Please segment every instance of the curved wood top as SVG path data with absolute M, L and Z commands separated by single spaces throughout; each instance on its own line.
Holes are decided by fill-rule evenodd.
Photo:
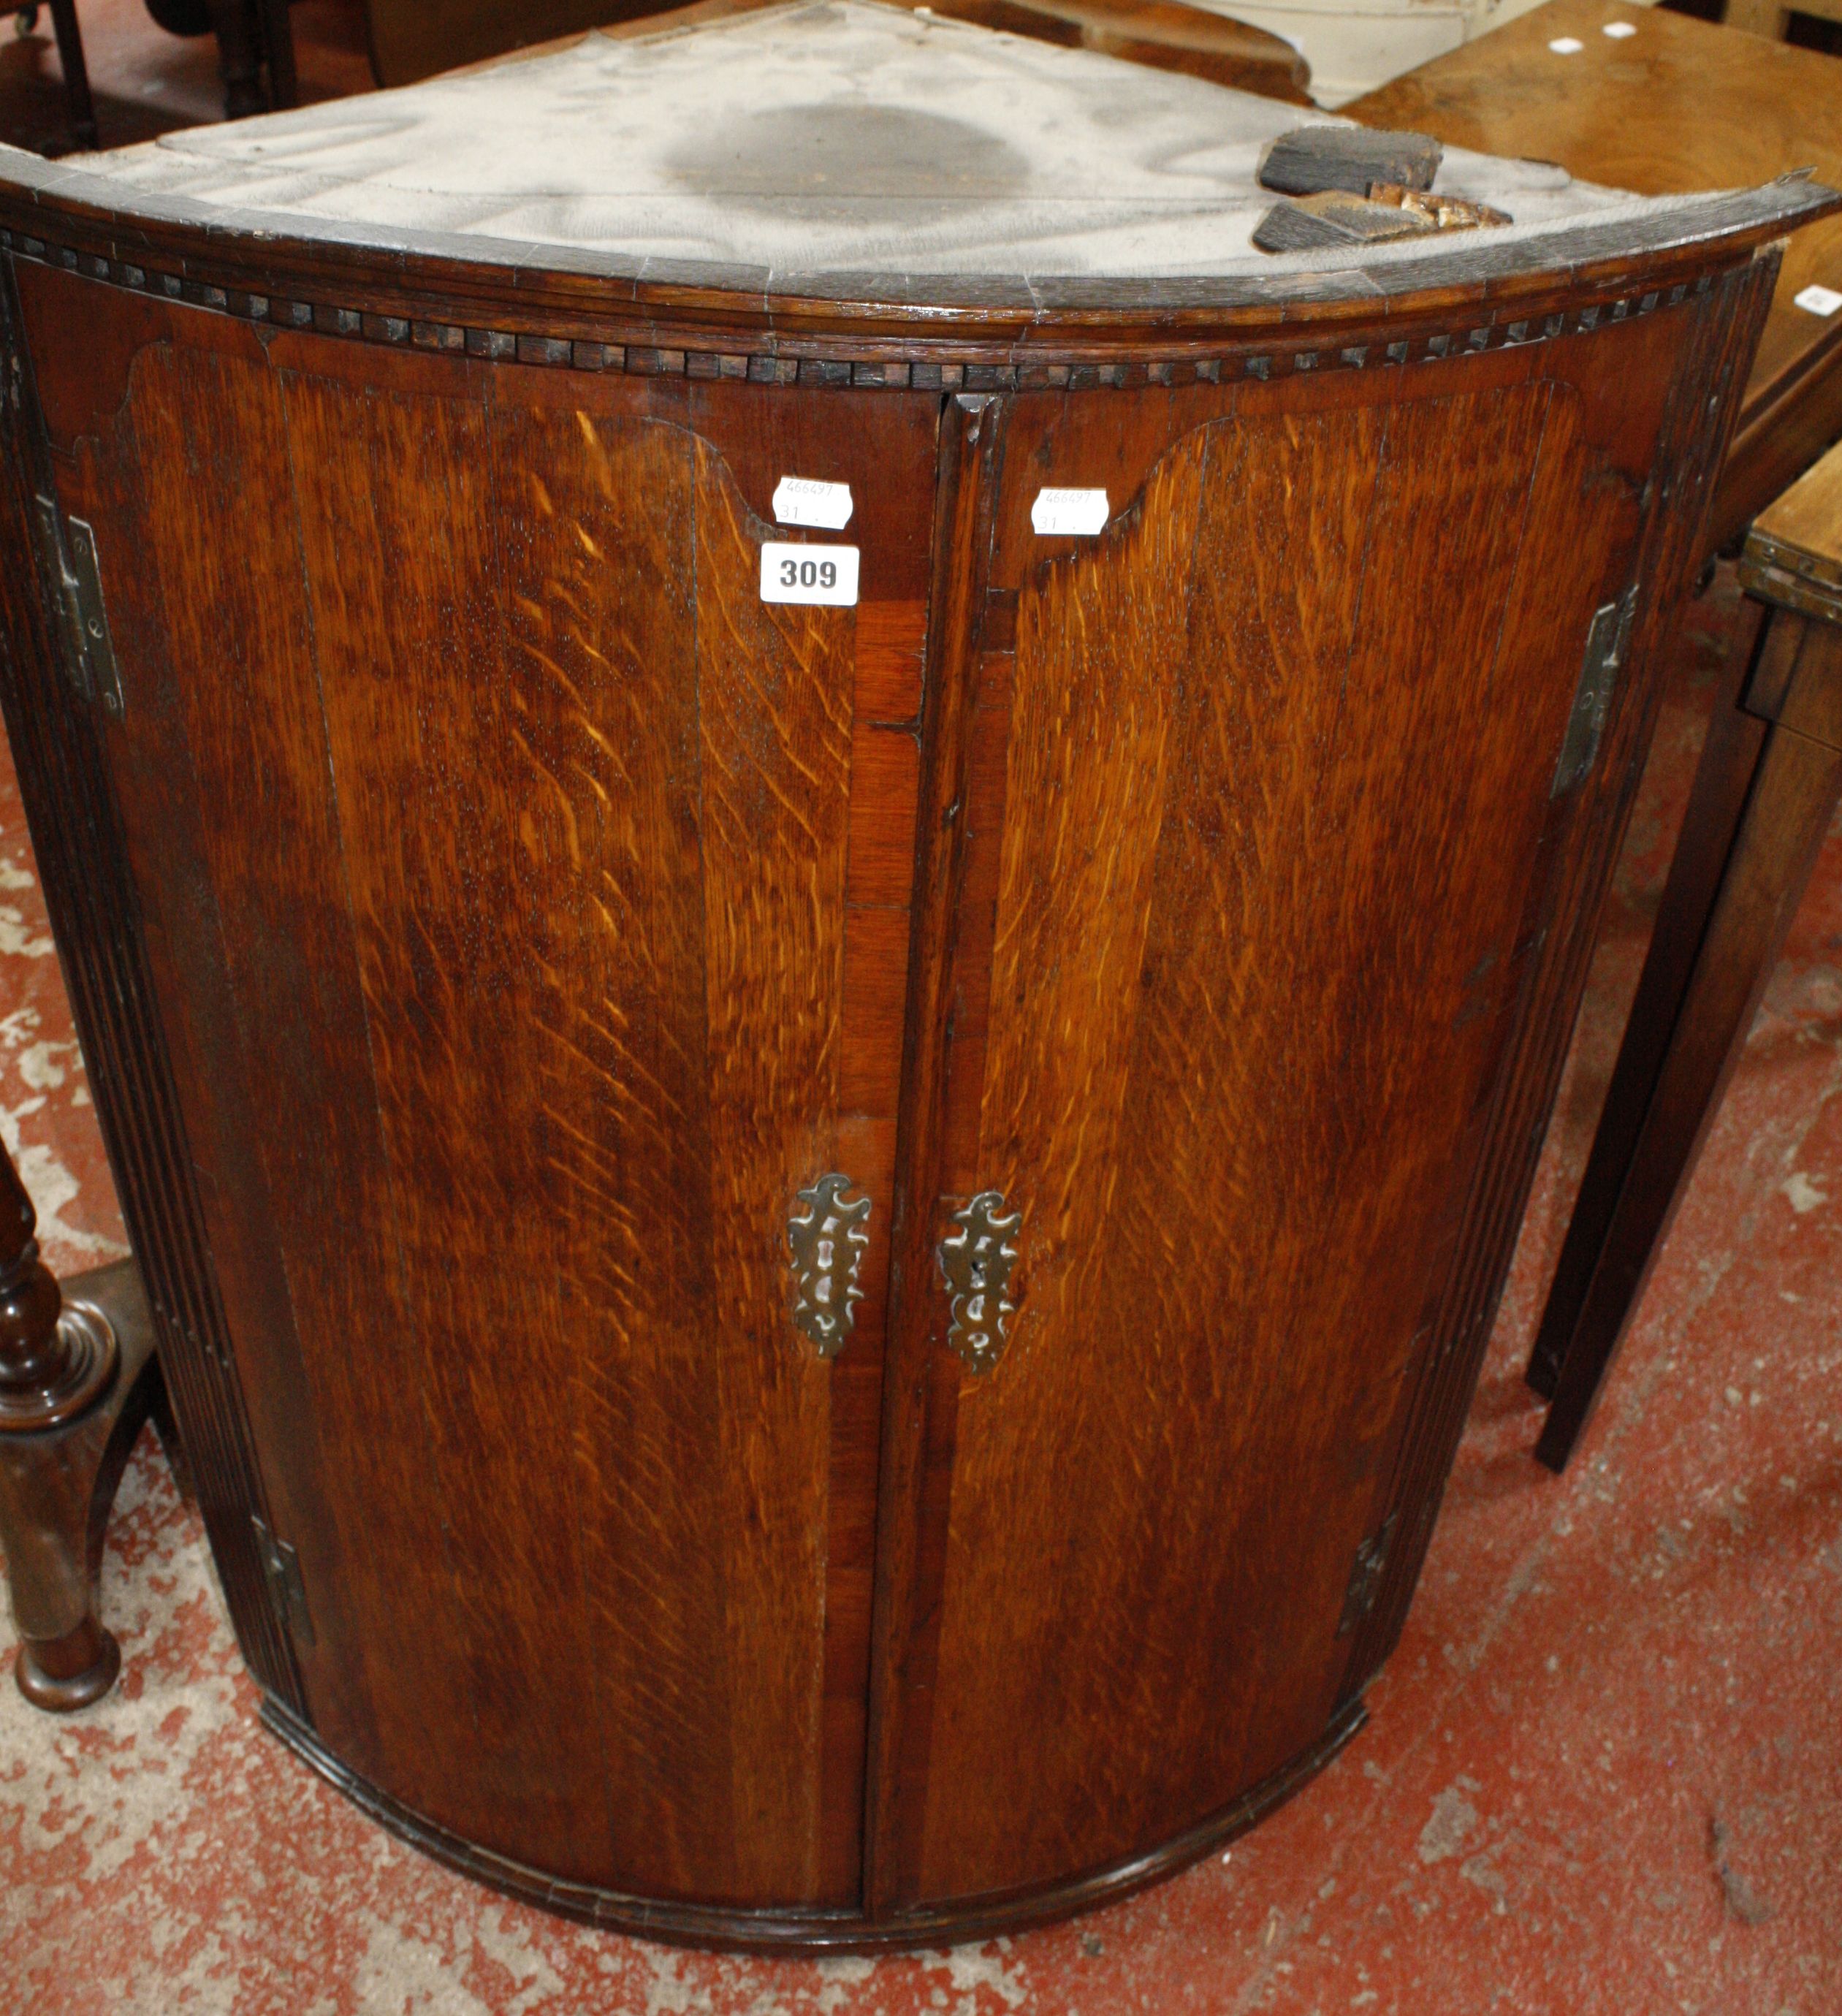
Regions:
M 1182 0 L 897 0 L 898 4 L 1040 40 L 1093 49 L 1145 65 L 1203 77 L 1216 83 L 1308 106 L 1309 66 L 1294 46 L 1265 30 Z M 531 0 L 509 9 L 498 0 L 367 0 L 366 16 L 376 81 L 385 88 L 407 85 L 457 67 L 615 23 L 649 33 L 664 9 L 651 0 Z M 705 0 L 704 12 L 738 12 L 758 0 Z
M 1631 189 L 1657 195 L 1756 181 L 1802 167 L 1831 182 L 1842 178 L 1842 76 L 1833 58 L 1653 6 L 1608 6 L 1604 0 L 1554 0 L 1358 99 L 1345 111 L 1372 126 L 1412 126 L 1454 145 L 1529 153 Z M 1795 374 L 1819 349 L 1842 344 L 1842 315 L 1826 318 L 1795 307 L 1794 297 L 1811 283 L 1842 288 L 1842 217 L 1802 232 L 1788 246 L 1773 313 L 1761 342 L 1754 382 Z M 1574 53 L 1555 53 L 1549 42 L 1570 37 L 1582 45 Z M 1601 31 L 1608 21 L 1629 26 L 1632 34 L 1611 39 Z
M 1272 139 L 1322 115 L 1171 74 L 859 0 L 802 1 L 625 38 L 602 37 L 397 92 L 177 135 L 69 166 L 0 152 L 0 225 L 112 276 L 153 272 L 163 290 L 300 295 L 311 315 L 417 321 L 574 345 L 590 340 L 754 352 L 808 340 L 825 356 L 880 337 L 909 356 L 1189 353 L 1198 341 L 1258 339 L 1276 325 L 1356 325 L 1437 315 L 1448 329 L 1486 301 L 1538 308 L 1709 270 L 1838 200 L 1807 181 L 1704 197 L 1635 198 L 1575 182 L 1552 166 L 1448 150 L 1436 186 L 1509 213 L 1511 225 L 1272 257 L 1251 248 L 1249 235 L 1275 199 L 1256 178 Z

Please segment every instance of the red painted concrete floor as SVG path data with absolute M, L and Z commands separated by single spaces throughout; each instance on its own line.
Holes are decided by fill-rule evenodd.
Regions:
M 1636 1330 L 1582 1456 L 1561 1481 L 1530 1460 L 1538 1413 L 1519 1370 L 1631 986 L 1720 653 L 1730 647 L 1738 603 L 1727 577 L 1693 612 L 1520 1254 L 1416 1605 L 1395 1660 L 1371 1692 L 1372 1726 L 1324 1775 L 1250 1838 L 1136 1900 L 1064 1927 L 958 1951 L 811 1964 L 696 1956 L 581 1930 L 459 1880 L 380 1833 L 259 1730 L 195 1517 L 181 1504 L 150 1436 L 138 1449 L 110 1535 L 102 1598 L 126 1654 L 118 1691 L 65 1722 L 36 1715 L 0 1676 L 0 2011 L 81 2016 L 588 2016 L 608 2011 L 768 2016 L 1364 2011 L 1379 2016 L 1566 2011 L 1566 2016 L 1819 2016 L 1842 2010 L 1842 840 L 1831 839 Z M 37 1199 L 52 1263 L 67 1269 L 120 1251 L 121 1234 L 9 771 L 0 780 L 0 1126 Z

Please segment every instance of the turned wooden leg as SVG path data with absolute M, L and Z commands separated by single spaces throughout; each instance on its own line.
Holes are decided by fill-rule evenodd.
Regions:
M 225 87 L 226 118 L 238 119 L 264 110 L 253 0 L 207 0 L 219 49 L 221 70 Z
M 74 0 L 49 0 L 50 11 L 76 141 L 80 148 L 94 149 L 99 146 L 99 131 Z
M 1842 450 L 1837 451 L 1761 519 L 1748 542 L 1741 577 L 1753 593 L 1771 603 L 1743 693 L 1724 693 L 1709 733 L 1634 1008 L 1527 1373 L 1530 1383 L 1553 1401 L 1535 1453 L 1551 1469 L 1562 1471 L 1589 1417 L 1674 1215 L 1842 793 Z
M 154 1381 L 152 1325 L 136 1269 L 131 1260 L 72 1278 L 63 1292 L 38 1257 L 34 1209 L 9 1157 L 0 1152 L 0 1534 L 20 1642 L 15 1676 L 25 1698 L 40 1708 L 62 1712 L 85 1705 L 106 1693 L 120 1669 L 120 1648 L 96 1616 L 92 1595 L 109 1508 L 134 1439 L 150 1407 Z

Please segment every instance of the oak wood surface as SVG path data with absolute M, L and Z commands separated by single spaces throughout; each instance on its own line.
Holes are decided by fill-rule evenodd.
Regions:
M 817 1948 L 987 1931 L 1120 1893 L 1246 1825 L 1344 1740 L 1412 1589 L 1514 1233 L 1607 866 L 1653 715 L 1657 665 L 1772 278 L 1763 207 L 1574 266 L 1455 276 L 1448 290 L 1333 304 L 1344 352 L 1270 300 L 1176 366 L 1182 311 L 1130 304 L 1106 327 L 1120 374 L 1078 353 L 1035 383 L 986 327 L 988 389 L 867 370 L 857 308 L 815 310 L 812 373 L 750 377 L 764 308 L 668 288 L 677 363 L 639 371 L 577 351 L 639 342 L 633 295 L 549 326 L 555 275 L 475 264 L 466 284 L 491 344 L 446 340 L 447 255 L 399 249 L 366 279 L 412 315 L 320 301 L 307 328 L 210 297 L 234 267 L 275 305 L 297 250 L 166 220 L 196 297 L 157 295 L 73 196 L 70 255 L 15 247 L 23 398 L 7 481 L 16 520 L 34 481 L 95 527 L 127 705 L 113 721 L 77 700 L 34 605 L 5 590 L 16 733 L 85 738 L 95 811 L 125 836 L 90 875 L 56 877 L 53 917 L 79 970 L 142 946 L 174 1096 L 115 1075 L 153 1047 L 100 1028 L 99 1083 L 153 1273 L 212 1284 L 192 1325 L 167 1324 L 187 1435 L 300 1554 L 314 1629 L 234 1575 L 233 1600 L 287 1737 L 412 1838 L 523 1892 L 649 1932 Z M 822 1363 L 791 1323 L 785 1228 L 795 1191 L 836 1167 L 872 1200 L 864 1298 L 844 1354 Z M 973 1374 L 950 1352 L 935 1249 L 952 1210 L 987 1187 L 1023 1208 L 1016 1329 L 995 1370 Z M 849 484 L 863 585 L 855 610 L 764 605 L 755 565 L 786 473 Z M 1596 768 L 1557 799 L 1550 787 L 1595 611 L 1636 584 L 1639 614 Z M 1105 488 L 1110 524 L 1092 540 L 1035 533 L 1042 485 Z M 876 323 L 938 359 L 932 311 L 881 303 Z M 194 1222 L 155 1150 L 196 1183 Z
M 1833 58 L 1657 8 L 1603 4 L 1604 0 L 1549 0 L 1543 5 L 1349 103 L 1343 113 L 1373 125 L 1423 130 L 1453 145 L 1557 162 L 1578 177 L 1647 194 L 1736 187 L 1801 167 L 1832 183 L 1842 175 L 1842 93 Z M 1820 316 L 1797 305 L 1795 297 L 1815 283 L 1842 292 L 1842 221 L 1832 218 L 1800 228 L 1789 241 L 1772 311 L 1749 380 L 1732 459 L 1709 522 L 1714 542 L 1729 542 L 1842 430 L 1842 313 Z M 1602 31 L 1613 20 L 1628 23 L 1635 34 L 1610 40 Z M 1576 54 L 1556 54 L 1549 41 L 1570 37 L 1583 45 Z
M 1394 407 L 1217 422 L 1167 453 L 1111 542 L 1026 578 L 1020 610 L 977 1147 L 958 1177 L 964 1190 L 995 1185 L 1024 1215 L 1027 1262 L 1010 1355 L 961 1399 L 921 1894 L 1016 1888 L 1103 1852 L 1094 1823 L 1157 1840 L 1294 1750 L 1337 1693 L 1345 1655 L 1336 1627 L 1353 1553 L 1380 1516 L 1376 1482 L 1441 1229 L 1447 1154 L 1495 1055 L 1528 863 L 1569 690 L 1530 688 L 1600 594 L 1605 542 L 1529 555 L 1541 586 L 1516 576 L 1538 463 L 1542 525 L 1592 489 L 1572 416 L 1540 382 Z M 1136 1607 L 1192 1606 L 1197 1625 L 1178 1643 L 1147 1644 Z M 1311 1477 L 1308 1535 L 1250 1479 Z M 1027 1703 L 1056 1694 L 1065 1708 L 1025 1754 L 1013 1734 Z M 1329 1378 L 1309 1339 L 1350 1352 L 1362 1377 Z M 1014 416 L 1009 455 L 1020 457 L 1052 411 Z M 1383 579 L 1398 599 L 1362 624 L 1364 586 Z M 1437 563 L 1416 538 L 1425 509 L 1445 527 Z M 1490 826 L 1507 843 L 1489 859 L 1465 837 Z M 1425 668 L 1404 693 L 1397 667 Z
M 1752 527 L 1748 550 L 1768 553 L 1772 564 L 1805 563 L 1812 578 L 1833 586 L 1842 577 L 1842 453 L 1831 450 L 1757 516 Z
M 362 1644 L 369 1686 L 330 1715 L 369 1770 L 487 1845 L 552 1840 L 565 1870 L 633 1880 L 625 1851 L 685 1892 L 851 1901 L 856 1890 L 882 1268 L 873 1256 L 833 1471 L 830 1373 L 793 1350 L 783 1316 L 783 1220 L 794 1189 L 837 1163 L 871 1193 L 886 1226 L 901 1011 L 924 547 L 901 495 L 873 481 L 886 458 L 932 440 L 934 401 L 871 399 L 841 456 L 730 396 L 739 456 L 764 509 L 779 457 L 856 479 L 877 549 L 866 578 L 868 722 L 856 722 L 852 611 L 768 611 L 754 598 L 761 524 L 714 452 L 680 421 L 629 412 L 644 388 L 605 383 L 593 418 L 540 373 L 522 411 L 466 365 L 430 359 L 387 392 L 335 346 L 303 337 L 282 359 L 149 346 L 110 430 L 150 503 L 149 580 L 199 582 L 171 628 L 171 695 L 138 693 L 132 714 L 176 711 L 201 805 L 246 809 L 204 820 L 200 847 L 225 937 L 252 1103 L 279 1123 L 263 1145 L 321 1438 L 342 1453 L 304 1481 L 294 1502 L 350 1507 L 341 1556 L 356 1614 L 326 1619 L 330 1671 Z M 566 1452 L 511 1519 L 485 1487 L 511 1447 Z M 292 494 L 265 484 L 275 552 L 232 526 L 258 453 L 294 473 Z M 401 1502 L 412 1574 L 365 1546 L 367 1507 Z M 473 1731 L 466 1787 L 425 1741 L 430 1723 Z M 671 1483 L 687 1460 L 714 1487 L 688 1496 Z M 869 787 L 852 818 L 849 782 L 860 749 Z M 116 620 L 134 635 L 139 597 L 125 584 Z M 123 539 L 97 488 L 98 538 Z M 342 1340 L 375 1329 L 376 1348 L 358 1359 Z M 429 1618 L 385 1659 L 405 1614 Z

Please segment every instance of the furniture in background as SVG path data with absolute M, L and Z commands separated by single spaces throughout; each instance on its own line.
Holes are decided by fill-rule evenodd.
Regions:
M 1536 1452 L 1554 1470 L 1563 1470 L 1585 1424 L 1664 1238 L 1842 793 L 1842 448 L 1836 448 L 1770 507 L 1750 529 L 1740 563 L 1742 583 L 1768 610 L 1750 661 L 1718 698 L 1639 988 L 1528 1369 L 1531 1384 L 1553 1402 Z
M 402 93 L 386 131 L 361 103 L 185 134 L 126 172 L 13 162 L 0 188 L 0 301 L 20 398 L 0 407 L 0 525 L 45 525 L 39 581 L 0 577 L 0 689 L 93 1089 L 225 1596 L 272 1730 L 386 1824 L 452 1863 L 539 1903 L 649 1935 L 808 1952 L 977 1938 L 1123 1895 L 1253 1823 L 1347 1741 L 1406 1615 L 1502 1287 L 1701 523 L 1789 229 L 1837 199 L 1796 182 L 1659 211 L 1480 161 L 1470 193 L 1526 225 L 1265 261 L 1255 168 L 1291 108 L 934 18 L 849 5 L 761 10 L 648 44 L 592 41 Z
M 182 37 L 216 34 L 225 91 L 225 117 L 236 119 L 268 109 L 286 109 L 297 103 L 297 88 L 288 0 L 147 0 L 148 11 L 160 26 Z M 31 32 L 41 5 L 49 7 L 70 109 L 73 137 L 78 150 L 96 149 L 101 141 L 74 0 L 35 0 L 15 13 L 20 33 Z
M 1803 885 L 1815 813 L 1794 795 L 1826 761 L 1803 715 L 1768 730 L 1782 684 L 1776 654 L 1718 702 L 1649 959 L 1528 1370 L 1529 1382 L 1553 1403 L 1536 1453 L 1556 1470 L 1565 1465 L 1625 1328 Z M 1420 128 L 1452 142 L 1552 159 L 1581 176 L 1657 192 L 1736 182 L 1802 165 L 1842 174 L 1837 59 L 1671 13 L 1575 0 L 1551 4 L 1346 108 L 1365 121 Z M 1747 578 L 1769 599 L 1750 556 L 1794 498 L 1806 532 L 1817 500 L 1836 497 L 1835 463 L 1772 504 L 1842 430 L 1842 221 L 1828 218 L 1802 228 L 1793 236 L 1707 524 L 1711 549 L 1735 542 L 1753 520 Z M 1827 633 L 1808 645 L 1799 708 L 1821 683 Z M 1782 655 L 1803 616 L 1772 619 L 1760 649 Z
M 1792 13 L 1796 13 L 1829 21 L 1842 21 L 1842 0 L 1795 0 L 1794 5 L 1787 0 L 1727 0 L 1721 17 L 1725 25 L 1775 41 L 1783 41 L 1788 32 Z
M 287 110 L 297 103 L 297 83 L 289 0 L 149 0 L 149 9 L 160 20 L 162 9 L 203 13 L 218 40 L 225 89 L 225 117 L 232 120 L 268 110 Z
M 127 1260 L 71 1278 L 63 1292 L 38 1256 L 35 1211 L 9 1156 L 0 1148 L 0 1541 L 19 1643 L 14 1675 L 21 1694 L 37 1707 L 59 1712 L 85 1706 L 108 1692 L 120 1668 L 120 1647 L 96 1616 L 92 1595 L 110 1507 L 134 1438 L 150 1412 L 157 1383 L 153 1325 L 135 1262 Z
M 1804 167 L 1827 182 L 1842 180 L 1842 122 L 1837 115 L 1842 62 L 1664 10 L 1592 0 L 1549 0 L 1549 3 L 1343 108 L 1348 115 L 1378 126 L 1424 131 L 1451 144 L 1558 162 L 1576 176 L 1653 194 L 1743 185 Z M 1801 227 L 1792 237 L 1708 524 L 1711 547 L 1736 542 L 1752 520 L 1842 433 L 1842 310 L 1808 292 L 1814 286 L 1842 297 L 1842 219 L 1831 218 Z M 1550 42 L 1577 41 L 1576 51 L 1556 54 Z M 1608 38 L 1606 26 L 1622 23 L 1635 32 Z
M 1060 45 L 1083 47 L 1127 60 L 1295 103 L 1309 104 L 1310 67 L 1294 47 L 1278 36 L 1183 0 L 899 0 L 940 15 Z M 533 0 L 533 4 L 507 7 L 502 0 L 365 0 L 374 71 L 387 88 L 591 28 L 646 27 L 666 9 L 661 0 Z M 751 0 L 705 0 L 671 13 L 676 22 L 716 21 L 748 10 Z
M 70 113 L 73 137 L 78 149 L 93 149 L 99 145 L 99 131 L 74 0 L 41 0 L 50 13 Z M 22 34 L 30 33 L 36 23 L 41 0 L 34 0 L 34 3 L 15 11 L 15 25 Z

